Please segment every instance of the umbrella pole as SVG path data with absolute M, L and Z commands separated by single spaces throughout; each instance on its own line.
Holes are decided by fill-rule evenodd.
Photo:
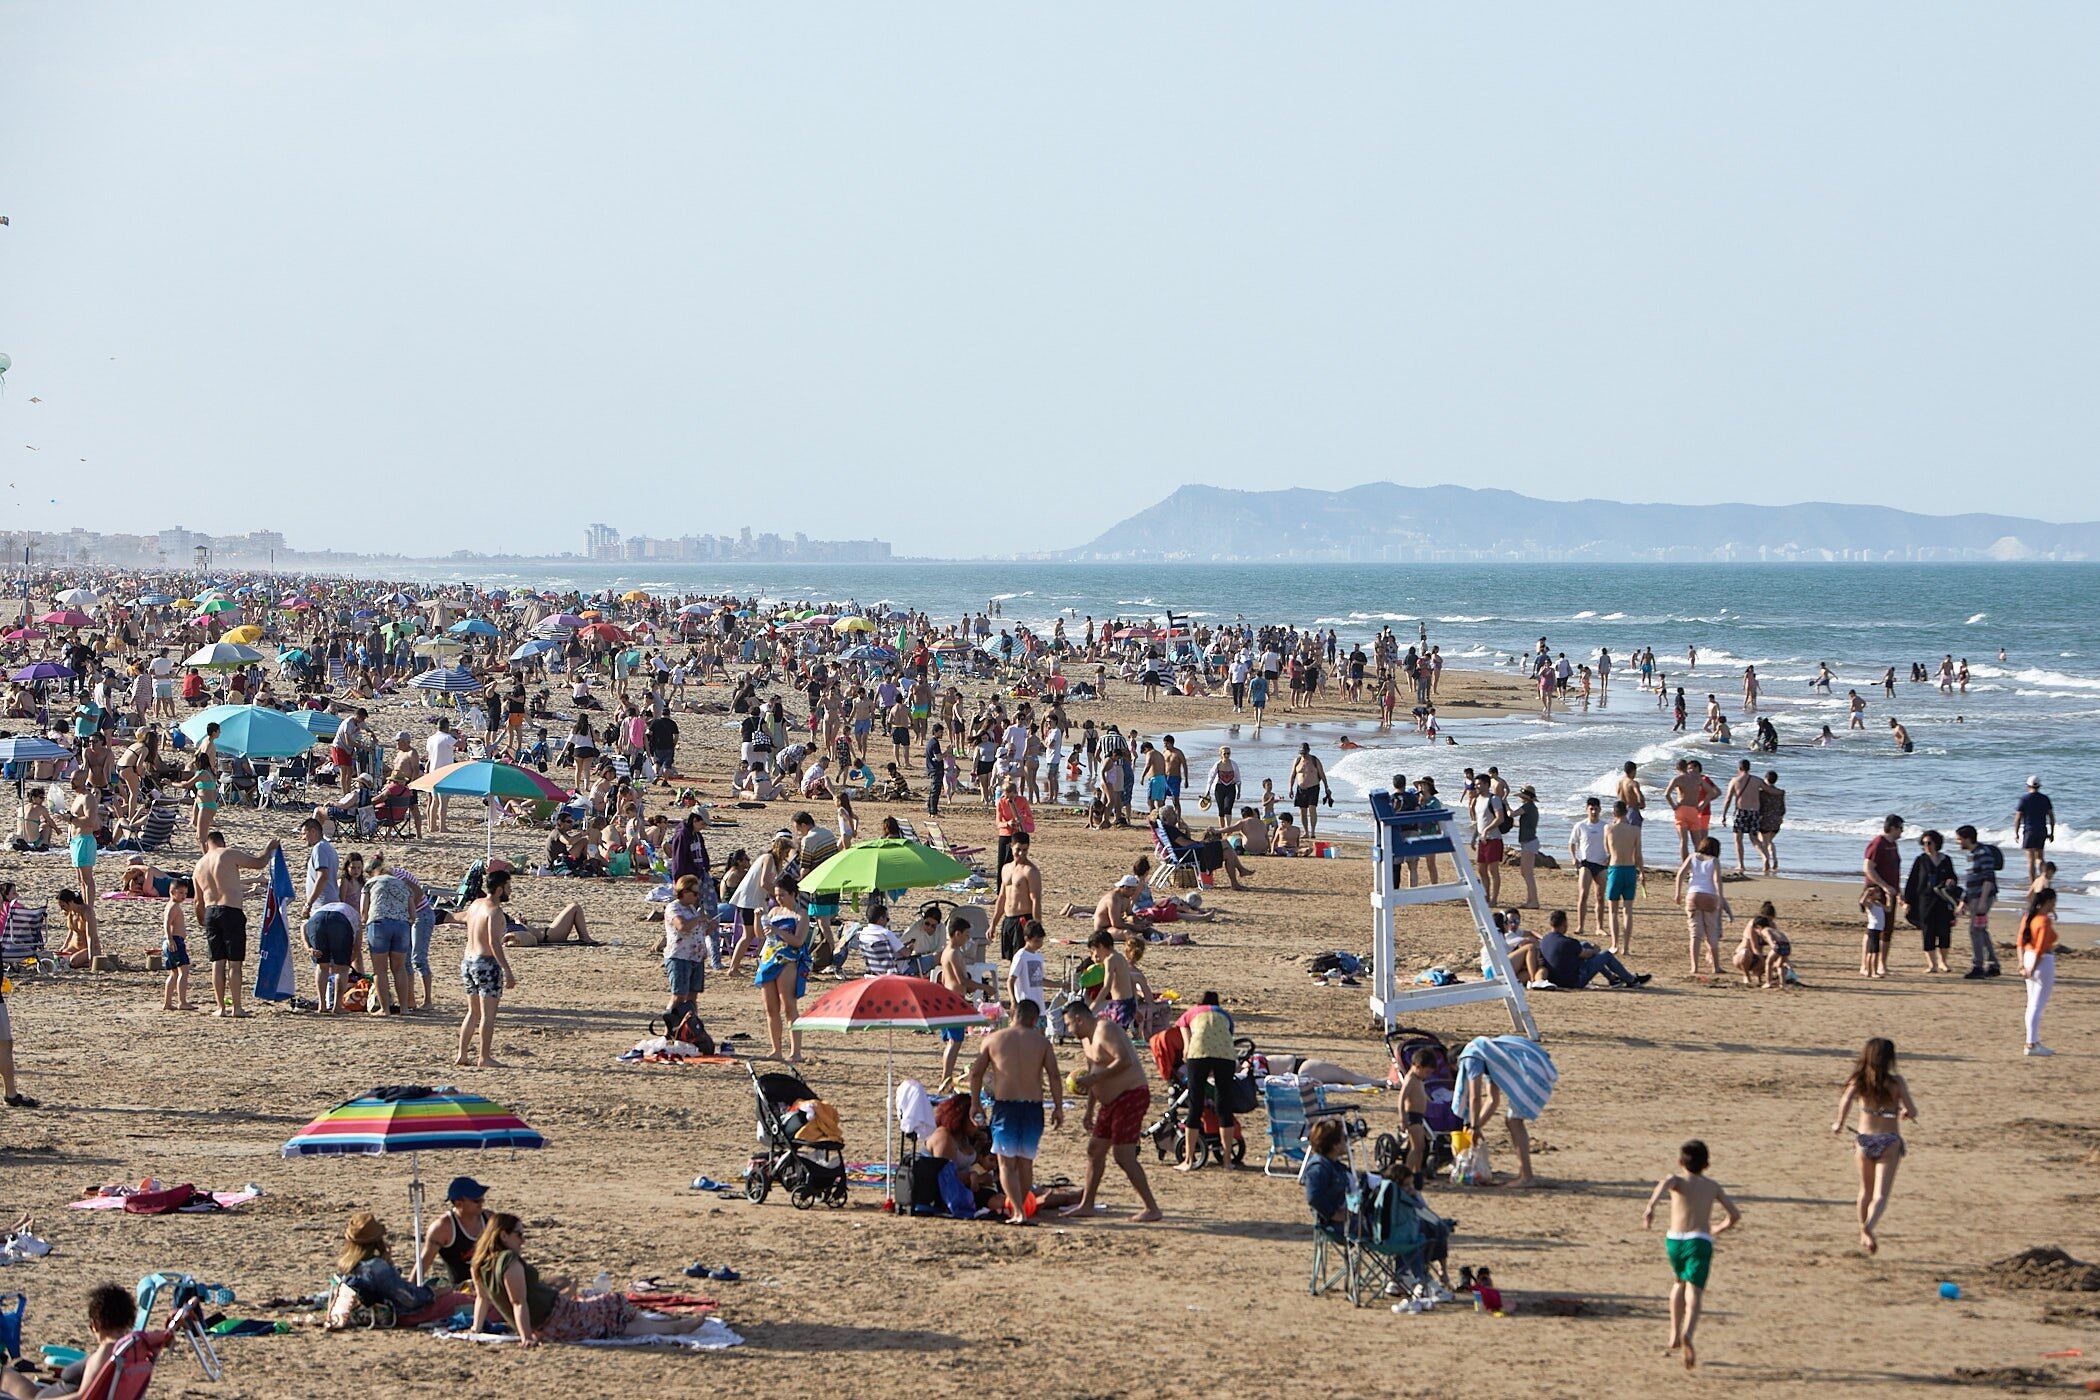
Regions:
M 423 1238 L 422 1219 L 424 1199 L 424 1190 L 420 1178 L 418 1154 L 411 1152 L 412 1177 L 410 1189 L 413 1229 L 412 1239 L 416 1257 L 414 1280 L 419 1286 L 423 1283 L 422 1244 Z
M 895 1136 L 890 1123 L 894 1112 L 894 1078 L 893 1074 L 894 1028 L 886 1032 L 887 1040 L 886 1053 L 885 1128 L 885 1185 L 887 1198 L 893 1209 L 895 1198 L 894 1192 Z

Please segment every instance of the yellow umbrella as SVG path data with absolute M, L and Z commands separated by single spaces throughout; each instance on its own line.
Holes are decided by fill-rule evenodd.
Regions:
M 456 652 L 464 649 L 464 643 L 450 637 L 436 637 L 417 642 L 413 649 L 416 653 L 429 654 Z
M 631 603 L 649 601 L 651 595 L 642 590 L 636 589 L 622 595 L 622 601 Z
M 222 639 L 236 644 L 249 645 L 261 640 L 264 635 L 264 630 L 261 626 L 253 624 L 245 624 L 229 630 Z
M 838 619 L 833 625 L 833 630 L 840 632 L 873 632 L 876 624 L 864 617 L 850 616 Z

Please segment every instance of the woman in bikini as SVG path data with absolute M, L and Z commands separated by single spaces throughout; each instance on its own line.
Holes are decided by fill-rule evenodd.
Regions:
M 1875 1229 L 1887 1207 L 1897 1169 L 1907 1150 L 1900 1133 L 1901 1120 L 1917 1121 L 1917 1112 L 1905 1079 L 1894 1072 L 1895 1048 L 1891 1040 L 1877 1036 L 1866 1043 L 1844 1088 L 1831 1131 L 1842 1134 L 1847 1115 L 1856 1101 L 1859 1109 L 1856 1150 L 1861 1182 L 1857 1198 L 1861 1248 L 1870 1255 L 1878 1251 Z

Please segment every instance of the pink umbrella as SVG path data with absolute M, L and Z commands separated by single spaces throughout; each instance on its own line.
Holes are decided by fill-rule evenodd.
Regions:
M 22 627 L 9 632 L 5 634 L 5 640 L 14 641 L 37 640 L 45 639 L 48 634 L 34 628 Z
M 54 626 L 73 627 L 77 628 L 93 624 L 93 619 L 88 614 L 71 608 L 51 611 L 36 620 L 42 623 Z

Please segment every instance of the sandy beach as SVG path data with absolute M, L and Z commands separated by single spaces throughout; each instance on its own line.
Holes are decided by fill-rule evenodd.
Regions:
M 158 941 L 159 904 L 105 902 L 105 940 L 127 971 L 19 979 L 11 997 L 23 1083 L 45 1106 L 1 1118 L 9 1209 L 32 1211 L 55 1253 L 0 1272 L 0 1288 L 31 1294 L 32 1336 L 72 1312 L 87 1285 L 173 1267 L 236 1288 L 235 1315 L 294 1319 L 292 1335 L 222 1342 L 229 1396 L 405 1394 L 622 1394 L 699 1386 L 748 1394 L 979 1394 L 1026 1373 L 1031 1389 L 1057 1396 L 1154 1393 L 1164 1385 L 1375 1395 L 1663 1393 L 1685 1383 L 1662 1349 L 1666 1276 L 1659 1233 L 1641 1232 L 1640 1205 L 1686 1136 L 1703 1136 L 1746 1219 L 1721 1242 L 1702 1335 L 1703 1370 L 1751 1393 L 1787 1394 L 1834 1383 L 1892 1388 L 2098 1374 L 2085 1361 L 2040 1359 L 2091 1338 L 2096 1295 L 2000 1287 L 1987 1266 L 2031 1245 L 2100 1258 L 2092 1205 L 2100 1159 L 2100 1091 L 2088 1071 L 2095 1028 L 2092 930 L 2070 930 L 2050 1023 L 2057 1059 L 2020 1058 L 2019 983 L 1927 977 L 1900 937 L 1888 981 L 1859 980 L 1856 893 L 1846 886 L 1760 879 L 1728 885 L 1738 912 L 1772 898 L 1792 935 L 1802 987 L 1772 992 L 1684 978 L 1683 922 L 1661 870 L 1639 912 L 1633 965 L 1657 976 L 1643 992 L 1534 993 L 1533 1008 L 1563 1079 L 1535 1133 L 1539 1191 L 1431 1189 L 1432 1204 L 1459 1222 L 1451 1263 L 1490 1266 L 1509 1304 L 1500 1319 L 1455 1306 L 1417 1317 L 1307 1295 L 1308 1218 L 1298 1185 L 1251 1171 L 1179 1175 L 1148 1162 L 1167 1220 L 1134 1226 L 1130 1191 L 1111 1170 L 1102 1219 L 1029 1228 L 886 1216 L 866 1187 L 840 1212 L 693 1193 L 695 1176 L 735 1183 L 753 1143 L 751 1089 L 742 1068 L 618 1064 L 664 999 L 657 936 L 638 883 L 527 877 L 514 906 L 530 920 L 580 900 L 603 947 L 515 949 L 520 986 L 502 1005 L 498 1071 L 455 1070 L 458 931 L 440 931 L 433 1015 L 329 1019 L 268 1009 L 241 1023 L 164 1012 L 144 955 Z M 489 1205 L 525 1216 L 542 1267 L 579 1278 L 674 1280 L 693 1261 L 736 1268 L 742 1280 L 704 1285 L 744 1346 L 704 1356 L 473 1345 L 420 1333 L 322 1334 L 312 1315 L 262 1306 L 322 1289 L 345 1217 L 368 1207 L 407 1233 L 404 1159 L 281 1159 L 281 1142 L 318 1112 L 377 1083 L 469 1085 L 516 1110 L 548 1137 L 542 1152 L 426 1156 L 426 1180 L 468 1171 L 491 1186 Z M 1152 948 L 1144 970 L 1185 999 L 1214 988 L 1263 1050 L 1311 1054 L 1382 1075 L 1362 988 L 1316 985 L 1306 971 L 1315 952 L 1369 948 L 1365 861 L 1256 859 L 1252 890 L 1205 892 L 1216 922 L 1190 926 L 1191 946 Z M 1877 1259 L 1855 1247 L 1851 1140 L 1829 1131 L 1840 1082 L 1866 1034 L 1893 1036 L 1921 1108 Z M 1141 832 L 1087 832 L 1075 811 L 1043 808 L 1035 845 L 1050 908 L 1092 901 L 1146 844 Z M 882 1043 L 812 1033 L 805 1077 L 841 1109 L 852 1159 L 882 1159 Z M 218 1216 L 145 1218 L 64 1209 L 83 1189 L 146 1175 L 223 1190 L 256 1183 L 262 1198 Z M 1479 951 L 1460 907 L 1430 905 L 1404 918 L 1402 965 L 1472 971 Z M 718 685 L 682 723 L 680 766 L 717 794 L 734 752 Z M 1217 724 L 1222 700 L 1143 705 L 1116 686 L 1085 714 L 1153 732 Z M 481 826 L 456 820 L 454 833 L 387 849 L 436 886 L 453 881 L 482 848 Z M 717 977 L 700 1002 L 711 1030 L 764 1040 L 758 992 Z M 1451 672 L 1449 709 L 1485 713 L 1526 703 L 1513 680 Z M 798 805 L 731 811 L 713 849 L 759 845 Z M 1507 1028 L 1497 1009 L 1465 1008 L 1421 1017 L 1451 1044 Z M 1084 1139 L 1074 1128 L 1047 1137 L 1038 1175 L 1079 1177 Z M 225 824 L 244 844 L 292 834 L 286 813 L 233 810 Z M 953 840 L 990 845 L 991 825 L 967 796 L 943 815 Z M 0 854 L 0 872 L 36 887 L 64 876 L 56 858 Z M 1052 978 L 1077 954 L 1083 919 L 1051 926 Z M 898 1046 L 899 1074 L 937 1076 L 930 1037 Z M 427 713 L 390 701 L 374 727 L 428 732 Z M 165 1393 L 201 1393 L 187 1358 L 168 1357 Z M 1363 1106 L 1376 1131 L 1393 1127 L 1393 1102 L 1375 1094 Z M 505 832 L 497 850 L 529 862 L 538 840 Z M 1543 876 L 1547 908 L 1572 900 L 1565 874 Z M 1249 1120 L 1252 1159 L 1267 1145 L 1260 1114 Z

